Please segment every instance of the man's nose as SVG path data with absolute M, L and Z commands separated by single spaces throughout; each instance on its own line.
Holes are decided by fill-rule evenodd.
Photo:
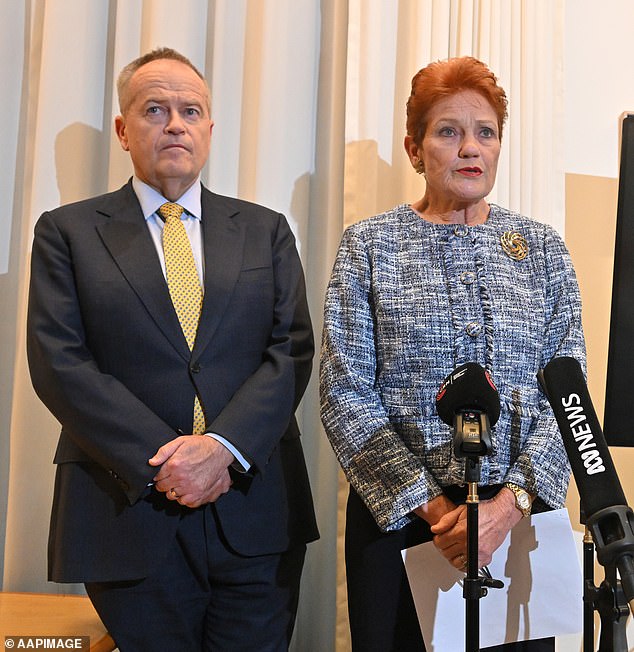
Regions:
M 168 114 L 167 124 L 166 122 L 165 130 L 170 133 L 181 133 L 185 131 L 184 123 L 183 119 L 179 112 L 175 110 L 170 110 Z

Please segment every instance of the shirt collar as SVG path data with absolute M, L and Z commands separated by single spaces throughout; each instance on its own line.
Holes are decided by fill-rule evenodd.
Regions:
M 144 217 L 147 221 L 153 215 L 154 215 L 160 206 L 169 200 L 165 198 L 156 190 L 135 176 L 133 176 L 132 183 L 133 188 L 141 206 Z M 175 202 L 182 206 L 188 214 L 196 219 L 200 220 L 202 212 L 201 205 L 201 186 L 200 175 L 194 184 Z

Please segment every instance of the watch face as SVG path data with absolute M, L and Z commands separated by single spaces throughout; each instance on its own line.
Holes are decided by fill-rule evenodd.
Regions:
M 530 499 L 527 493 L 521 493 L 517 496 L 518 502 L 518 503 L 522 509 L 528 509 L 530 506 Z

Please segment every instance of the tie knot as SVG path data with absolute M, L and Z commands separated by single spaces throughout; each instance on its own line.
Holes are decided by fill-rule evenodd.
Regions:
M 184 211 L 184 208 L 178 204 L 169 202 L 165 202 L 158 210 L 159 215 L 165 220 L 169 218 L 174 218 L 179 219 Z

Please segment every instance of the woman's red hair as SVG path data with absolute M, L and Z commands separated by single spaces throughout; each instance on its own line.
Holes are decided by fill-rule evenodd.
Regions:
M 437 102 L 458 92 L 467 90 L 479 93 L 490 103 L 497 116 L 500 141 L 507 114 L 507 100 L 505 92 L 498 84 L 495 76 L 484 63 L 472 57 L 464 56 L 430 63 L 413 77 L 410 96 L 407 102 L 407 120 L 406 125 L 407 133 L 417 145 L 421 145 L 427 126 L 427 117 L 430 110 Z

